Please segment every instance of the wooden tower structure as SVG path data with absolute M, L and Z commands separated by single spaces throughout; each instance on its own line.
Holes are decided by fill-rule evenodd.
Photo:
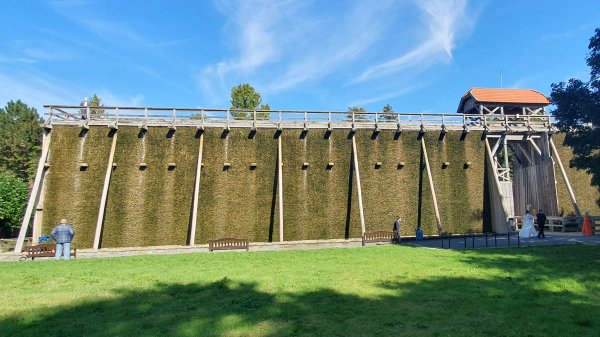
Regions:
M 558 166 L 566 182 L 575 209 L 579 215 L 575 197 L 550 135 L 557 130 L 550 124 L 542 123 L 545 130 L 542 132 L 532 129 L 516 132 L 515 127 L 540 122 L 547 117 L 546 106 L 550 104 L 550 100 L 538 91 L 526 89 L 471 88 L 461 99 L 457 112 L 461 114 L 483 116 L 473 119 L 484 123 L 486 130 L 488 177 L 491 186 L 492 216 L 493 227 L 496 232 L 505 232 L 514 228 L 515 221 L 528 210 L 543 210 L 550 217 L 560 217 L 557 193 L 555 166 Z

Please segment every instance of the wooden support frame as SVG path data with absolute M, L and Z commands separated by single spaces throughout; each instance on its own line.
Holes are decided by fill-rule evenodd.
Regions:
M 504 154 L 505 168 L 508 169 L 510 168 L 509 162 L 508 145 L 506 137 L 503 137 L 503 148 Z
M 434 186 L 433 179 L 429 163 L 425 143 L 424 136 L 421 139 L 421 145 L 425 162 L 426 169 L 431 192 L 434 209 L 436 220 L 438 235 L 442 235 L 442 225 L 438 206 L 437 199 Z
M 537 145 L 533 139 L 529 138 L 529 141 L 532 145 L 533 149 L 535 149 L 535 150 L 538 154 L 538 155 L 542 156 L 542 153 L 540 149 Z
M 577 204 L 576 198 L 569 180 L 561 160 L 552 138 L 549 138 L 549 142 L 553 155 L 556 159 L 555 162 L 557 162 L 564 180 L 565 181 L 568 192 L 577 216 L 581 216 L 581 214 L 579 208 Z
M 279 241 L 282 242 L 284 241 L 284 226 L 283 219 L 284 221 L 283 214 L 283 188 L 282 169 L 283 165 L 282 158 L 282 138 L 280 133 L 278 140 L 278 163 L 277 167 L 278 171 L 277 177 L 278 175 L 277 183 L 278 193 L 279 215 Z
M 97 250 L 99 249 L 103 223 L 109 186 L 113 168 L 114 156 L 116 147 L 118 132 L 114 131 L 112 138 L 112 142 L 105 176 L 101 198 L 94 239 L 93 245 L 93 249 Z
M 491 149 L 492 156 L 495 156 L 500 145 L 501 144 L 503 144 L 506 138 L 505 134 L 502 134 L 500 138 L 497 141 L 494 146 L 492 150 Z
M 355 138 L 355 134 L 353 132 L 352 137 L 352 154 L 353 158 L 354 170 L 356 174 L 357 190 L 358 195 L 359 213 L 361 228 L 361 237 L 365 235 L 366 230 L 365 225 L 364 211 L 363 204 L 362 192 L 360 176 L 358 159 L 356 142 Z
M 42 146 L 42 152 L 39 160 L 35 178 L 33 187 L 30 194 L 26 210 L 24 215 L 14 251 L 16 253 L 21 253 L 23 246 L 26 234 L 34 207 L 40 194 L 42 178 L 44 174 L 45 164 L 49 153 L 51 137 L 51 129 L 45 129 L 43 133 Z
M 533 160 L 527 152 L 527 150 L 519 143 L 517 143 L 517 145 L 521 151 L 521 152 L 527 160 L 531 166 L 532 164 L 533 166 L 534 162 Z
M 44 202 L 45 196 L 44 198 L 46 181 L 47 170 L 44 168 L 42 177 L 39 197 L 36 206 L 34 216 L 32 232 L 32 238 L 41 237 L 42 227 Z
M 192 217 L 191 221 L 190 230 L 189 246 L 195 246 L 195 239 L 197 224 L 197 219 L 199 198 L 199 194 L 202 164 L 203 153 L 204 133 L 205 132 L 201 132 L 199 139 L 199 146 L 197 162 L 195 182 L 194 186 L 194 190 L 192 210 Z

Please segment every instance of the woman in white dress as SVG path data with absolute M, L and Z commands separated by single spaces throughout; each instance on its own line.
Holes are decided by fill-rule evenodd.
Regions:
M 522 238 L 526 238 L 535 237 L 537 236 L 537 232 L 534 226 L 534 218 L 532 214 L 531 214 L 529 210 L 526 210 L 526 212 L 523 218 L 523 224 L 521 229 L 519 233 L 519 237 Z

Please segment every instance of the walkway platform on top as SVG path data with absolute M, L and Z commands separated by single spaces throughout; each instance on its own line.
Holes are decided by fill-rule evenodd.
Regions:
M 44 127 L 50 128 L 54 125 L 67 125 L 83 127 L 98 126 L 107 126 L 115 129 L 121 126 L 135 126 L 140 128 L 157 127 L 168 127 L 172 129 L 179 127 L 195 127 L 199 129 L 215 127 L 227 129 L 234 128 L 252 128 L 301 129 L 305 130 L 314 129 L 346 129 L 351 130 L 362 129 L 378 131 L 382 130 L 409 131 L 483 131 L 493 133 L 532 133 L 557 131 L 554 117 L 546 115 L 461 114 L 393 113 L 374 112 L 296 111 L 279 110 L 275 111 L 255 111 L 212 109 L 134 107 L 91 107 L 46 105 L 47 110 Z

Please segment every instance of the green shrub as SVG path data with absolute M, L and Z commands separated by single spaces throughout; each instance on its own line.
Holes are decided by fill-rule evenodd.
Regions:
M 28 195 L 28 186 L 26 182 L 19 178 L 2 173 L 0 173 L 0 237 L 12 236 L 13 230 L 19 227 L 26 206 L 26 202 Z

